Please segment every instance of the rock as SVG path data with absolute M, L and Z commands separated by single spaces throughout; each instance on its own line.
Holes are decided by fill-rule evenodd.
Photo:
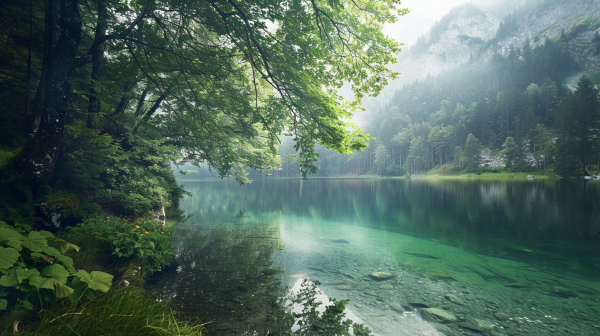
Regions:
M 423 299 L 416 297 L 412 297 L 414 298 L 407 298 L 407 301 L 410 306 L 417 308 L 429 308 L 429 305 Z
M 398 313 L 403 313 L 405 311 L 404 307 L 400 304 L 395 302 L 390 302 L 389 305 L 390 309 Z
M 375 280 L 380 281 L 387 280 L 393 278 L 394 276 L 393 274 L 386 272 L 374 272 L 368 275 Z
M 436 308 L 425 308 L 420 310 L 423 319 L 430 322 L 434 322 L 444 324 L 456 322 L 459 320 L 452 313 Z
M 446 294 L 445 297 L 447 300 L 455 304 L 462 305 L 464 306 L 464 302 L 458 297 L 452 294 Z
M 123 274 L 115 283 L 116 288 L 125 287 L 135 287 L 144 288 L 145 283 L 141 266 L 137 265 L 133 265 L 125 270 Z
M 508 319 L 510 317 L 506 314 L 501 312 L 499 312 L 495 314 L 496 319 L 498 319 L 500 321 L 504 321 Z
M 450 282 L 457 281 L 454 277 L 437 274 L 429 274 L 428 277 L 430 280 L 435 281 L 441 281 Z
M 565 298 L 576 297 L 578 297 L 578 293 L 568 288 L 560 287 L 554 287 L 552 288 L 551 289 L 551 294 L 557 296 Z
M 496 324 L 493 323 L 485 320 L 481 320 L 476 318 L 472 319 L 470 319 L 464 322 L 459 323 L 459 327 L 466 330 L 479 333 L 484 333 L 490 331 Z

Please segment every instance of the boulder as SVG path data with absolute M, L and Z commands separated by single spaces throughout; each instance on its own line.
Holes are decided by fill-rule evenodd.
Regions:
M 137 265 L 133 265 L 125 270 L 122 276 L 115 282 L 116 288 L 127 287 L 135 287 L 144 288 L 145 283 L 141 266 Z
M 458 320 L 455 315 L 449 312 L 436 308 L 425 308 L 420 310 L 423 319 L 430 322 L 434 322 L 444 324 L 451 323 L 459 321 Z
M 451 302 L 453 302 L 452 303 L 464 306 L 465 305 L 463 301 L 458 297 L 452 294 L 446 294 L 444 298 Z
M 375 280 L 380 281 L 387 280 L 393 278 L 394 276 L 393 274 L 386 272 L 374 272 L 368 275 L 370 277 Z
M 459 328 L 467 330 L 473 332 L 480 333 L 484 333 L 488 332 L 493 329 L 496 324 L 488 321 L 475 318 L 471 319 L 468 319 L 467 321 L 459 323 Z

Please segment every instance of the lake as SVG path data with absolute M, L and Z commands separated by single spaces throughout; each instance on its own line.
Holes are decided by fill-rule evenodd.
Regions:
M 205 322 L 212 335 L 289 335 L 293 321 L 289 313 L 289 288 L 298 289 L 303 278 L 318 280 L 322 298 L 348 299 L 347 316 L 367 326 L 377 335 L 600 335 L 600 183 L 567 180 L 481 181 L 446 179 L 324 179 L 294 180 L 260 179 L 241 187 L 234 181 L 211 180 L 182 182 L 192 195 L 185 198 L 180 207 L 187 217 L 174 231 L 177 265 L 162 275 L 155 287 L 163 300 L 171 300 L 176 308 Z

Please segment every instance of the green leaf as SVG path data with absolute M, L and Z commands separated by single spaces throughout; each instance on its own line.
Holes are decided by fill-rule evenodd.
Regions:
M 57 299 L 58 298 L 65 298 L 70 296 L 70 295 L 74 293 L 74 289 L 66 285 L 55 280 L 53 280 L 55 286 Z
M 55 237 L 51 232 L 47 231 L 38 231 L 40 235 L 45 237 L 48 238 L 53 238 Z
M 19 257 L 19 253 L 16 249 L 12 248 L 8 248 L 0 247 L 0 268 L 5 269 L 7 269 L 11 267 L 15 264 Z
M 23 301 L 22 304 L 25 309 L 29 310 L 33 310 L 34 309 L 34 305 L 31 302 L 27 301 Z
M 0 299 L 0 310 L 6 310 L 8 303 L 8 301 L 4 299 Z
M 54 264 L 44 268 L 41 273 L 42 276 L 47 278 L 51 278 L 56 280 L 62 283 L 66 283 L 68 278 L 70 274 L 65 268 L 65 267 L 59 264 Z
M 4 276 L 0 277 L 0 286 L 9 287 L 15 286 L 19 283 L 16 274 L 13 272 L 11 272 L 11 273 L 7 275 L 2 275 Z
M 20 251 L 22 242 L 26 239 L 26 238 L 17 232 L 11 229 L 5 228 L 0 228 L 0 245 L 7 245 L 12 247 Z
M 73 261 L 71 257 L 66 256 L 61 253 L 56 249 L 52 247 L 48 247 L 42 252 L 44 252 L 48 255 L 55 257 L 57 261 L 58 261 L 63 264 L 68 271 L 72 273 L 75 273 L 76 271 L 73 266 Z
M 30 269 L 20 268 L 16 270 L 16 275 L 19 283 L 23 283 L 26 279 L 27 280 L 29 284 L 35 287 L 40 288 L 44 280 L 40 275 L 40 272 L 36 269 Z
M 59 238 L 54 238 L 54 241 L 60 243 L 61 251 L 61 253 L 65 253 L 69 248 L 73 248 L 75 251 L 79 252 L 80 248 L 79 247 L 64 240 Z
M 30 232 L 28 237 L 22 242 L 22 246 L 34 252 L 41 252 L 46 248 L 48 247 L 48 242 L 46 237 L 39 232 L 35 231 L 31 231 L 33 232 Z
M 50 289 L 54 290 L 54 282 L 55 280 L 51 278 L 43 278 L 45 279 L 40 286 L 40 289 Z
M 83 270 L 79 270 L 76 275 L 81 281 L 87 283 L 90 289 L 99 290 L 103 292 L 108 291 L 112 283 L 113 276 L 107 273 L 97 271 L 93 271 L 89 273 Z
M 69 296 L 69 300 L 76 303 L 87 289 L 88 287 L 87 283 L 85 283 L 79 280 L 79 278 L 75 277 L 71 282 L 69 286 L 75 291 Z

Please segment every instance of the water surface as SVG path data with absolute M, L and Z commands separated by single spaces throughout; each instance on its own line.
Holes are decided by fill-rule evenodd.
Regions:
M 320 287 L 327 296 L 351 300 L 348 306 L 352 316 L 369 326 L 378 335 L 488 334 L 493 335 L 600 335 L 600 183 L 575 181 L 469 181 L 447 180 L 349 179 L 275 180 L 263 179 L 241 187 L 233 181 L 207 181 L 185 182 L 186 189 L 192 193 L 180 206 L 190 218 L 177 228 L 178 268 L 163 280 L 164 298 L 172 300 L 188 314 L 213 322 L 210 326 L 215 334 L 241 335 L 245 332 L 286 334 L 293 323 L 285 312 L 285 286 L 294 287 L 302 277 L 321 281 Z M 438 308 L 453 314 L 457 320 L 446 324 L 428 322 L 421 319 L 421 309 Z M 373 277 L 374 272 L 390 273 L 390 279 L 381 280 Z

